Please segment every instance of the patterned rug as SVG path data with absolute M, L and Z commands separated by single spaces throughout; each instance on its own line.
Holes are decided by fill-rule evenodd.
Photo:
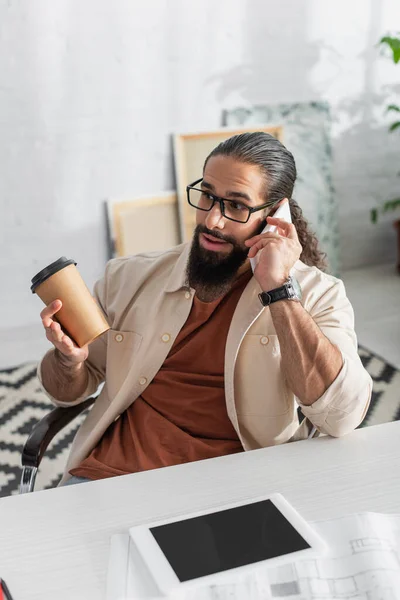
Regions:
M 22 449 L 34 425 L 55 407 L 43 392 L 36 375 L 37 363 L 27 363 L 16 367 L 0 371 L 0 497 L 18 493 L 21 475 L 21 457 Z M 36 479 L 35 490 L 47 489 L 56 486 L 60 479 L 68 456 L 70 446 L 77 430 L 86 415 L 83 413 L 61 431 L 53 440 L 48 447 L 45 455 L 42 460 Z
M 18 493 L 18 489 L 21 475 L 21 452 L 24 444 L 35 423 L 54 408 L 41 388 L 36 375 L 36 363 L 28 363 L 19 366 L 0 371 L 0 497 Z M 360 427 L 369 426 L 400 419 L 400 371 L 369 351 L 360 347 L 359 352 L 362 362 L 374 381 L 374 389 L 370 406 L 365 419 Z M 61 477 L 73 438 L 85 415 L 82 414 L 60 432 L 50 444 L 40 466 L 36 481 L 35 490 L 47 489 L 56 486 Z

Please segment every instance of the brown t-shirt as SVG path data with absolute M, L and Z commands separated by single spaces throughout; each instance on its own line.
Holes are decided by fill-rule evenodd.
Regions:
M 204 303 L 195 297 L 189 317 L 181 330 L 160 370 L 146 389 L 107 430 L 89 456 L 77 467 L 71 470 L 70 474 L 91 479 L 98 479 L 152 469 L 239 452 L 243 449 L 227 413 L 224 389 L 224 359 L 227 334 L 237 303 L 252 274 L 251 270 L 247 270 L 238 278 L 229 292 L 222 298 L 210 303 Z

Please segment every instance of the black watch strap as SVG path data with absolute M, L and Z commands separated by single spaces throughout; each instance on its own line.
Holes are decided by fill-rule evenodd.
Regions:
M 294 300 L 301 301 L 301 291 L 299 286 L 294 278 L 290 277 L 288 281 L 280 287 L 267 292 L 262 292 L 258 295 L 261 303 L 264 306 L 268 306 L 273 303 L 280 300 Z M 297 284 L 298 289 L 297 291 L 294 284 Z
M 258 295 L 263 306 L 268 306 L 273 303 L 280 300 L 289 299 L 288 291 L 286 287 L 282 286 L 281 288 L 278 288 L 269 292 L 262 292 Z

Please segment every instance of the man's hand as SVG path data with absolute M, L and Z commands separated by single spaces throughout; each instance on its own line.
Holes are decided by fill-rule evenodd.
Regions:
M 290 274 L 292 268 L 301 255 L 302 247 L 299 241 L 295 227 L 292 223 L 289 223 L 282 219 L 271 217 L 267 217 L 267 224 L 277 226 L 277 231 L 273 233 L 269 232 L 260 234 L 249 239 L 244 243 L 250 248 L 248 257 L 253 258 L 259 253 L 258 258 L 258 262 L 254 272 L 254 276 L 263 291 L 269 291 L 283 285 L 287 280 Z
M 40 315 L 46 332 L 47 339 L 54 345 L 57 358 L 65 367 L 73 367 L 78 366 L 84 363 L 88 356 L 88 345 L 79 348 L 71 338 L 64 333 L 59 323 L 52 318 L 61 308 L 62 304 L 61 300 L 56 300 L 44 308 Z

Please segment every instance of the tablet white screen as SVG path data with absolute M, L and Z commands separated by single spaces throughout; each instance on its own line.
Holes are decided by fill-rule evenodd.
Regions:
M 261 501 L 160 526 L 150 527 L 150 531 L 163 552 L 179 580 L 183 582 L 223 571 L 310 548 L 309 543 L 305 540 L 271 501 L 267 499 Z

